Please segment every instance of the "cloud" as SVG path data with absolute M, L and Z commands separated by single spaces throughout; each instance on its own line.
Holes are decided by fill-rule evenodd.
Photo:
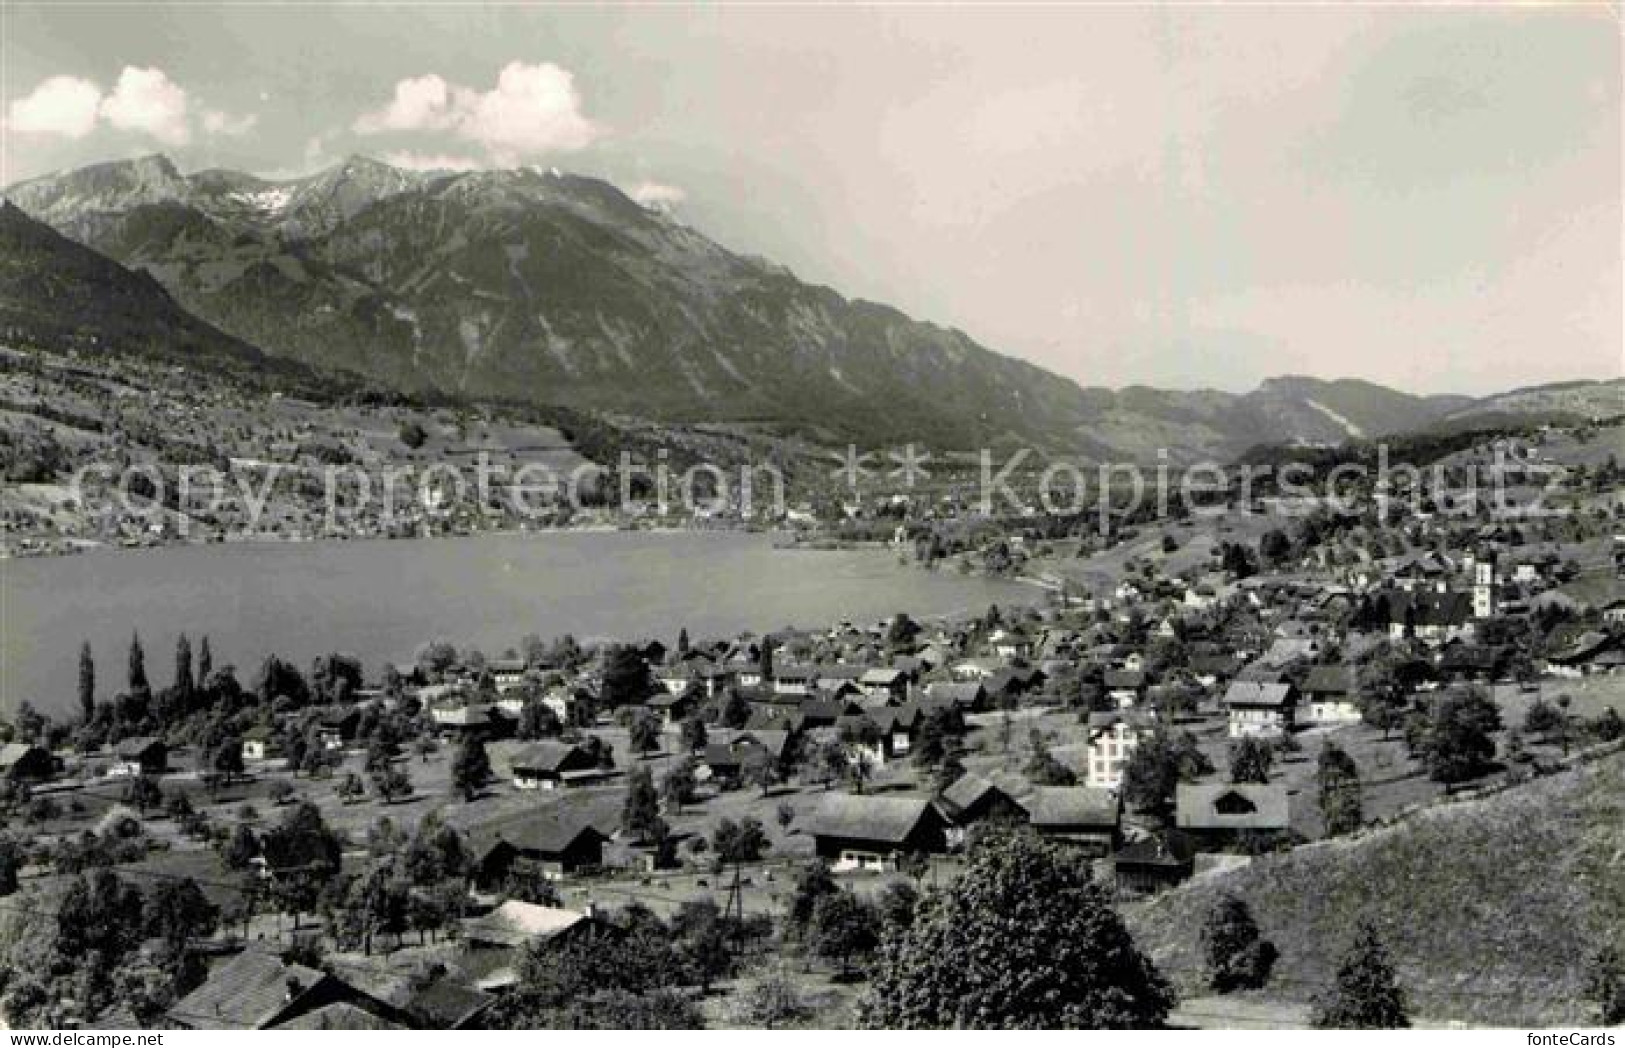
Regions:
M 174 82 L 162 69 L 125 66 L 111 91 L 105 92 L 95 81 L 61 74 L 42 81 L 29 95 L 12 101 L 6 112 L 5 127 L 11 132 L 49 134 L 78 139 L 103 126 L 152 137 L 166 146 L 183 146 L 191 142 L 195 127 L 192 115 L 192 101 L 186 90 Z M 234 114 L 206 107 L 196 123 L 206 135 L 242 136 L 258 124 L 257 114 Z
M 102 89 L 92 81 L 68 76 L 54 76 L 43 81 L 27 96 L 13 101 L 7 111 L 6 124 L 7 130 L 23 133 L 55 134 L 75 139 L 82 138 L 95 128 L 102 96 Z
M 465 155 L 439 154 L 423 154 L 410 151 L 387 152 L 383 159 L 392 166 L 404 169 L 418 171 L 448 171 L 459 172 L 480 169 L 483 165 L 478 161 Z
M 433 73 L 399 81 L 388 104 L 357 119 L 352 128 L 361 135 L 394 132 L 445 132 L 482 147 L 498 164 L 513 165 L 521 158 L 582 149 L 603 135 L 603 129 L 584 114 L 572 73 L 552 63 L 528 64 L 516 61 L 502 68 L 494 88 L 484 91 L 456 85 Z
M 145 133 L 167 145 L 178 146 L 187 144 L 192 136 L 188 120 L 188 98 L 186 92 L 176 84 L 160 69 L 125 66 L 113 90 L 101 102 L 100 115 L 118 129 Z
M 205 133 L 231 136 L 241 136 L 252 130 L 258 123 L 258 114 L 233 115 L 223 111 L 210 109 L 203 112 L 202 123 Z
M 678 187 L 645 180 L 631 190 L 630 195 L 633 200 L 646 207 L 661 210 L 672 208 L 683 203 L 686 199 L 686 192 Z

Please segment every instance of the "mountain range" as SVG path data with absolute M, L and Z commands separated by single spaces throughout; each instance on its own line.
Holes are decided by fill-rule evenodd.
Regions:
M 13 185 L 5 197 L 28 215 L 163 288 L 169 305 L 192 313 L 208 328 L 280 360 L 356 373 L 403 391 L 532 401 L 665 421 L 726 423 L 826 442 L 966 448 L 1015 444 L 1094 458 L 1148 460 L 1161 447 L 1177 462 L 1230 457 L 1260 442 L 1329 443 L 1414 429 L 1490 407 L 1466 397 L 1418 397 L 1357 380 L 1272 378 L 1250 393 L 1090 388 L 986 348 L 959 331 L 917 321 L 888 306 L 844 297 L 767 261 L 729 251 L 665 212 L 642 207 L 608 182 L 547 169 L 424 174 L 356 156 L 309 177 L 278 181 L 222 169 L 183 174 L 164 156 L 100 164 Z M 1595 391 L 1625 405 L 1625 385 Z

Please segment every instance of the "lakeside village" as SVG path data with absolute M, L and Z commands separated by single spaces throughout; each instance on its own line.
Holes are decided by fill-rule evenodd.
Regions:
M 472 405 L 423 405 L 377 397 L 330 404 L 140 359 L 0 348 L 0 520 L 0 558 L 190 543 L 410 538 L 563 528 L 770 530 L 800 548 L 887 543 L 927 564 L 998 574 L 1015 573 L 1031 557 L 1040 561 L 1026 574 L 1055 588 L 1081 576 L 1065 563 L 1123 545 L 1125 529 L 1158 529 L 1195 511 L 1219 513 L 1218 537 L 1259 538 L 1240 516 L 1304 516 L 1335 495 L 1345 516 L 1364 516 L 1384 496 L 1426 518 L 1515 519 L 1533 503 L 1579 513 L 1572 530 L 1599 530 L 1589 514 L 1618 488 L 1625 430 L 1622 419 L 1502 421 L 1484 430 L 1392 438 L 1393 479 L 1384 476 L 1370 447 L 1273 449 L 1308 470 L 1298 494 L 1286 493 L 1270 456 L 1202 474 L 1190 493 L 1175 482 L 1171 500 L 1151 489 L 1161 475 L 1146 469 L 1135 482 L 1118 468 L 1051 461 L 1021 448 L 933 457 L 923 449 L 837 449 L 740 425 L 679 425 Z M 1375 563 L 1406 548 L 1412 539 L 1389 526 L 1364 529 L 1359 542 L 1331 552 Z M 1101 587 L 1101 572 L 1088 571 L 1083 590 Z M 687 498 L 680 478 L 692 468 L 696 482 Z M 1333 474 L 1345 465 L 1361 467 L 1351 481 Z M 742 477 L 754 486 L 746 505 Z
M 998 973 L 969 974 L 979 942 L 1012 965 L 1027 955 L 997 907 L 1016 907 L 1032 934 L 1119 957 L 1105 976 L 1081 958 L 1052 970 L 1071 1025 L 1202 1025 L 1189 1001 L 1245 994 L 1326 1026 L 1355 1022 L 1338 1008 L 1385 1007 L 1384 1020 L 1569 1022 L 1621 1014 L 1619 956 L 1598 943 L 1585 980 L 1538 999 L 1460 990 L 1459 974 L 1439 965 L 1388 966 L 1388 952 L 1431 949 L 1378 920 L 1348 943 L 1264 939 L 1245 902 L 1225 893 L 1201 921 L 1158 921 L 1158 905 L 1259 863 L 1287 861 L 1329 839 L 1360 841 L 1441 809 L 1615 761 L 1625 740 L 1625 542 L 1617 538 L 1618 491 L 1553 518 L 1513 524 L 1439 518 L 1313 517 L 1210 549 L 1189 571 L 1177 567 L 1197 544 L 1171 523 L 1107 583 L 958 621 L 851 623 L 714 639 L 679 637 L 590 646 L 533 637 L 498 655 L 427 643 L 411 665 L 370 666 L 336 653 L 303 670 L 273 656 L 243 676 L 182 636 L 161 686 L 138 637 L 124 653 L 82 651 L 75 716 L 48 716 L 27 703 L 10 713 L 0 754 L 0 1012 L 11 1027 L 384 1028 L 941 1025 L 988 1023 L 1055 1022 L 1018 996 L 991 1001 Z M 1386 1004 L 1348 1000 L 1334 973 L 1369 962 L 1395 987 Z M 1338 555 L 1354 527 L 1392 536 L 1401 552 L 1376 558 Z M 1065 980 L 1127 980 L 1111 1008 Z

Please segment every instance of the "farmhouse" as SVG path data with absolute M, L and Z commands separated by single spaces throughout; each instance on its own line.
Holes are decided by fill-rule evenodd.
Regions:
M 1360 720 L 1354 673 L 1351 667 L 1323 665 L 1313 667 L 1303 683 L 1303 694 L 1307 708 L 1307 722 L 1314 724 L 1354 723 Z
M 1111 791 L 1086 787 L 1040 787 L 1017 799 L 1027 813 L 1030 825 L 1041 835 L 1060 839 L 1077 845 L 1090 856 L 1099 857 L 1109 854 L 1117 839 L 1120 812 L 1117 795 Z
M 538 814 L 474 829 L 470 836 L 476 883 L 486 890 L 497 890 L 515 872 L 536 872 L 550 879 L 558 879 L 601 865 L 606 837 L 587 818 L 562 815 Z
M 1194 871 L 1195 845 L 1186 835 L 1175 830 L 1157 832 L 1126 845 L 1112 857 L 1114 880 L 1119 893 L 1130 897 L 1149 895 L 1187 880 Z
M 593 757 L 580 747 L 556 741 L 545 741 L 527 746 L 515 752 L 509 760 L 515 788 L 522 790 L 556 789 L 566 784 L 568 773 L 591 771 L 597 766 Z
M 45 748 L 35 745 L 20 743 L 8 743 L 0 747 L 0 779 L 16 782 L 38 782 L 48 780 L 53 773 L 54 765 L 52 756 Z
M 1288 683 L 1236 680 L 1226 691 L 1224 703 L 1228 713 L 1228 733 L 1233 739 L 1247 736 L 1266 737 L 1278 737 L 1292 730 L 1297 691 Z
M 928 799 L 844 794 L 829 794 L 813 817 L 811 827 L 817 856 L 830 862 L 836 872 L 859 870 L 883 871 L 896 868 L 899 859 L 910 854 L 941 853 L 946 847 L 946 822 L 937 807 Z
M 1234 843 L 1245 835 L 1277 836 L 1289 831 L 1289 806 L 1285 787 L 1277 784 L 1180 783 L 1176 790 L 1176 826 L 1202 847 L 1221 847 Z
M 166 1016 L 168 1023 L 182 1029 L 262 1030 L 299 1027 L 301 1017 L 342 1010 L 370 1017 L 364 1024 L 403 1027 L 410 1025 L 405 1012 L 329 973 L 287 962 L 268 952 L 251 948 L 214 968 L 201 986 L 175 1003 Z
M 153 736 L 141 736 L 124 739 L 115 746 L 115 761 L 107 774 L 114 776 L 160 775 L 167 770 L 168 748 L 161 739 Z

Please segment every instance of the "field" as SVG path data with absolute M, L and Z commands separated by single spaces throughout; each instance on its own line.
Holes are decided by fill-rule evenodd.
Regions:
M 1393 955 L 1415 1012 L 1437 1020 L 1517 1026 L 1570 1025 L 1586 1019 L 1579 995 L 1583 963 L 1588 951 L 1605 942 L 1625 947 L 1625 880 L 1618 876 L 1625 849 L 1625 756 L 1618 754 L 1490 797 L 1435 807 L 1392 826 L 1255 860 L 1241 869 L 1204 876 L 1159 897 L 1127 907 L 1127 916 L 1141 946 L 1192 997 L 1203 996 L 1196 930 L 1219 892 L 1232 891 L 1247 901 L 1263 931 L 1282 951 L 1271 984 L 1250 997 L 1306 1005 L 1327 984 L 1349 931 L 1360 918 L 1372 919 Z

